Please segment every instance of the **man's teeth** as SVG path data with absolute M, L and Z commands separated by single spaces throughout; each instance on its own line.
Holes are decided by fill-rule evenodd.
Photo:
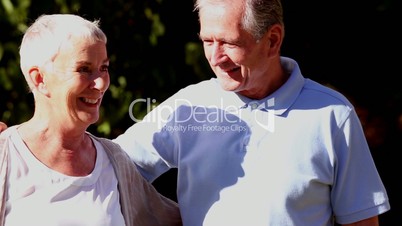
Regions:
M 97 103 L 98 99 L 93 99 L 83 98 L 83 101 L 87 103 L 93 104 Z

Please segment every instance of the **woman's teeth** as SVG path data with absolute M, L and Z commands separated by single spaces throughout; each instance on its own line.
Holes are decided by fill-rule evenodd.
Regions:
M 82 98 L 84 102 L 88 103 L 93 104 L 97 103 L 98 99 L 92 99 L 86 98 Z

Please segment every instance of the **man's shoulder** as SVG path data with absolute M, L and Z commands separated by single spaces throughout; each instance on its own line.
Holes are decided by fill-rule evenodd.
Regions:
M 352 105 L 348 98 L 335 87 L 330 85 L 331 84 L 323 84 L 307 78 L 304 86 L 304 90 L 315 96 L 315 100 L 319 101 L 320 100 L 326 100 L 330 102 L 338 103 L 345 106 L 352 107 Z
M 183 90 L 192 90 L 196 89 L 205 91 L 206 88 L 218 88 L 219 86 L 218 80 L 215 78 L 210 78 L 212 79 L 203 80 L 196 83 L 191 84 L 182 89 Z
M 181 89 L 175 94 L 173 95 L 171 99 L 183 98 L 190 100 L 204 99 L 207 97 L 215 97 L 220 96 L 222 91 L 223 91 L 220 87 L 218 80 L 216 78 L 212 78 L 210 79 L 201 81 L 197 83 L 191 84 Z

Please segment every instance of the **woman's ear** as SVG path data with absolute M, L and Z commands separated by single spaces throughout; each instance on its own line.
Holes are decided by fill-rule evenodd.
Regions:
M 30 78 L 35 90 L 47 96 L 49 96 L 49 92 L 44 81 L 44 75 L 38 67 L 33 67 L 29 69 L 29 78 Z

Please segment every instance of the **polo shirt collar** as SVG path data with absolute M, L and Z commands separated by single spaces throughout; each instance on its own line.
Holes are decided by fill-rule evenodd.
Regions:
M 291 106 L 296 100 L 300 93 L 304 85 L 305 80 L 301 73 L 300 69 L 296 61 L 290 58 L 285 57 L 281 57 L 281 63 L 284 69 L 290 73 L 290 75 L 288 79 L 280 88 L 270 95 L 262 99 L 258 100 L 251 99 L 241 95 L 236 92 L 234 96 L 232 92 L 225 92 L 224 96 L 228 95 L 227 98 L 230 98 L 232 103 L 234 103 L 241 108 L 247 108 L 249 107 L 253 109 L 257 108 L 261 110 L 273 112 L 276 115 L 281 115 L 288 110 Z

